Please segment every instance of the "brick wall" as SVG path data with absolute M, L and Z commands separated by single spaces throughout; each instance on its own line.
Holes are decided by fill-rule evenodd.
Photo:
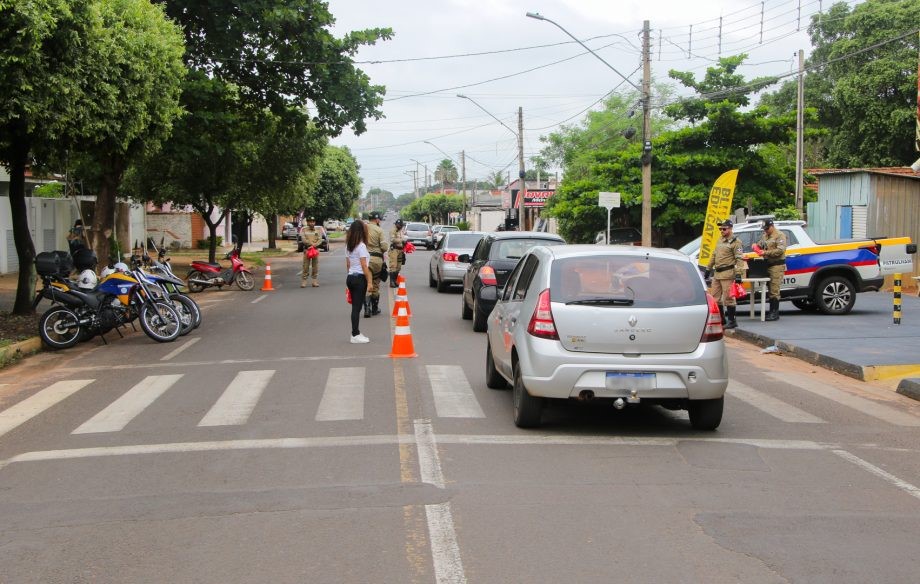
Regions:
M 203 226 L 203 221 L 199 215 L 190 213 L 165 213 L 147 212 L 147 228 L 148 234 L 158 246 L 162 238 L 166 247 L 172 246 L 174 241 L 178 241 L 180 246 L 184 248 L 192 248 L 199 237 L 194 236 L 196 222 Z

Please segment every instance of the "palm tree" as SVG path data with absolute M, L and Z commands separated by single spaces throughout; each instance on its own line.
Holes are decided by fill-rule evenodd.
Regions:
M 496 188 L 502 187 L 507 183 L 506 179 L 506 175 L 501 171 L 496 171 L 491 175 L 487 178 L 492 184 Z
M 458 172 L 453 162 L 449 159 L 443 159 L 435 170 L 434 175 L 435 180 L 440 183 L 442 192 L 445 185 L 455 183 L 458 177 Z

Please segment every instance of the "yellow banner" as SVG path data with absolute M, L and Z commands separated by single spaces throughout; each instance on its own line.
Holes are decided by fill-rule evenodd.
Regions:
M 717 224 L 730 216 L 734 191 L 738 173 L 738 168 L 723 173 L 715 182 L 710 194 L 704 225 L 702 239 L 698 259 L 698 264 L 703 267 L 707 267 L 719 235 Z

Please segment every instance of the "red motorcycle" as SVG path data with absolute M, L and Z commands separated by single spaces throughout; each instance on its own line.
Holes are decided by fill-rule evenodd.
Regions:
M 202 261 L 192 261 L 186 280 L 190 292 L 200 292 L 206 288 L 216 286 L 221 289 L 225 285 L 231 285 L 235 282 L 241 290 L 248 291 L 253 289 L 255 282 L 252 272 L 245 268 L 240 256 L 240 250 L 237 246 L 223 257 L 231 262 L 231 267 L 225 267 L 219 263 L 213 263 Z

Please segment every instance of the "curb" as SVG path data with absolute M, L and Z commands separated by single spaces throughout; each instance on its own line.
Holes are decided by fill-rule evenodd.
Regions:
M 913 399 L 920 401 L 920 378 L 907 378 L 902 380 L 901 380 L 897 388 L 897 393 Z
M 0 349 L 0 369 L 23 357 L 42 351 L 42 343 L 40 337 L 34 337 L 32 338 L 9 345 Z
M 862 381 L 869 381 L 864 367 L 855 365 L 830 357 L 781 341 L 762 335 L 734 328 L 733 336 L 752 343 L 763 348 L 771 346 L 775 346 L 782 352 L 804 361 Z

